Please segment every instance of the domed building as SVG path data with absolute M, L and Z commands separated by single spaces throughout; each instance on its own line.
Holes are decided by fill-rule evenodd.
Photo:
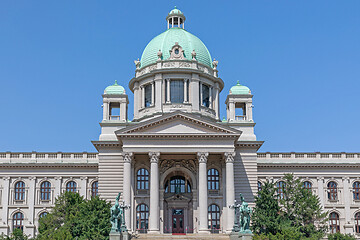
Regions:
M 135 75 L 129 82 L 129 88 L 134 96 L 133 108 L 134 116 L 130 122 L 128 112 L 129 100 L 124 88 L 116 82 L 105 88 L 103 95 L 103 115 L 100 123 L 101 133 L 98 140 L 92 142 L 97 151 L 93 153 L 79 152 L 75 153 L 53 152 L 49 153 L 33 152 L 16 153 L 8 152 L 0 153 L 0 233 L 8 234 L 16 228 L 22 229 L 27 235 L 34 236 L 38 231 L 38 220 L 51 210 L 57 196 L 66 191 L 78 192 L 87 199 L 97 195 L 112 202 L 121 191 L 121 201 L 131 207 L 125 210 L 125 222 L 130 234 L 139 234 L 138 239 L 145 238 L 147 234 L 164 239 L 172 234 L 190 234 L 195 239 L 228 239 L 235 221 L 234 210 L 228 207 L 244 199 L 254 208 L 254 198 L 266 180 L 275 181 L 280 197 L 284 186 L 281 179 L 284 173 L 291 173 L 304 180 L 304 186 L 317 194 L 324 210 L 329 212 L 329 232 L 360 234 L 360 153 L 257 153 L 264 141 L 259 141 L 254 133 L 252 94 L 249 88 L 232 79 L 227 79 L 227 83 L 233 83 L 225 102 L 226 118 L 221 120 L 219 96 L 224 87 L 224 82 L 219 76 L 217 65 L 203 41 L 185 29 L 185 14 L 175 7 L 166 17 L 167 30 L 153 38 L 146 46 L 140 58 L 135 61 Z

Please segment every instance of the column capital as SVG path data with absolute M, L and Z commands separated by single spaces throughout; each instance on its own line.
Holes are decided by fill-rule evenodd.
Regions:
M 160 152 L 149 152 L 150 163 L 158 163 L 160 154 Z
M 124 162 L 127 163 L 131 163 L 131 162 L 133 159 L 133 153 L 131 152 L 123 152 L 122 154 Z
M 209 154 L 208 152 L 198 152 L 197 155 L 199 163 L 207 163 L 208 158 Z
M 226 163 L 232 163 L 234 162 L 235 152 L 225 152 L 224 154 L 224 158 Z

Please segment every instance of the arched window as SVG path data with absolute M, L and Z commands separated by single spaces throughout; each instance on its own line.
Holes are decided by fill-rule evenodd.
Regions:
M 72 181 L 71 181 L 67 183 L 66 186 L 66 191 L 69 192 L 74 192 L 74 194 L 77 190 L 77 186 L 76 182 Z
M 23 230 L 24 226 L 23 225 L 24 216 L 23 213 L 19 212 L 18 212 L 13 215 L 13 229 L 17 229 L 16 228 Z
M 356 200 L 360 200 L 360 182 L 357 181 L 353 183 L 353 199 Z
M 337 200 L 337 183 L 332 181 L 330 182 L 329 182 L 327 186 L 328 188 L 328 199 L 331 200 Z
M 15 200 L 24 200 L 25 198 L 25 183 L 21 181 L 20 181 L 15 184 Z
M 139 204 L 136 209 L 136 226 L 140 233 L 146 233 L 148 228 L 148 224 L 149 210 L 148 206 L 145 204 Z
M 208 207 L 208 228 L 212 230 L 210 231 L 213 233 L 219 233 L 220 227 L 220 208 L 215 204 L 213 204 Z
M 96 181 L 92 183 L 91 190 L 91 196 L 94 197 L 98 196 L 98 181 Z
M 137 189 L 140 190 L 148 190 L 149 188 L 149 173 L 147 169 L 143 168 L 142 168 L 137 171 Z
M 43 212 L 39 215 L 39 219 L 43 218 L 44 217 L 49 213 L 47 212 Z
M 280 199 L 284 199 L 284 194 L 285 182 L 281 181 L 280 181 L 278 182 L 277 183 L 277 190 L 278 198 Z
M 360 233 L 360 212 L 359 212 L 355 214 L 355 229 L 356 233 Z
M 51 194 L 51 186 L 50 182 L 46 181 L 45 181 L 41 183 L 40 190 L 40 194 L 41 200 L 50 200 Z
M 208 185 L 208 189 L 211 190 L 218 190 L 219 188 L 219 171 L 217 169 L 211 168 L 213 169 L 209 169 L 207 175 Z
M 307 181 L 303 182 L 303 187 L 306 189 L 311 190 L 312 188 L 312 183 L 310 181 Z
M 330 212 L 329 221 L 330 233 L 335 233 L 340 231 L 340 227 L 339 216 L 336 212 L 332 212 L 331 214 Z
M 258 192 L 262 190 L 262 184 L 259 180 L 257 184 L 258 188 Z
M 170 179 L 170 192 L 173 193 L 185 193 L 185 178 L 181 176 L 175 176 Z

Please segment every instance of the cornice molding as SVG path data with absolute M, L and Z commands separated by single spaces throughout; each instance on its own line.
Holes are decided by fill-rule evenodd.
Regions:
M 118 141 L 91 141 L 95 148 L 99 151 L 99 148 L 103 147 L 118 148 L 122 146 Z

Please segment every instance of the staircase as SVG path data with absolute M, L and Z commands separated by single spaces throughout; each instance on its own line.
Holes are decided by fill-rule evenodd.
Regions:
M 178 240 L 204 240 L 230 240 L 229 235 L 223 234 L 210 234 L 206 235 L 192 234 L 181 235 L 163 234 L 138 234 L 134 236 L 133 235 L 132 239 L 142 240 L 149 239 L 158 240 L 156 239 L 165 240 L 173 240 L 171 239 Z

